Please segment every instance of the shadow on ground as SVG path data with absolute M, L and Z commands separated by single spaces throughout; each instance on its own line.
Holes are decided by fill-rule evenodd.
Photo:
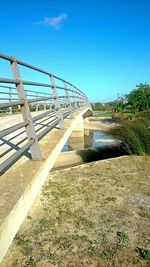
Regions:
M 111 158 L 119 157 L 120 156 L 127 155 L 127 154 L 123 148 L 119 145 L 112 145 L 108 146 L 107 144 L 107 146 L 95 148 L 90 148 L 85 150 L 81 150 L 77 151 L 77 154 L 82 158 L 83 162 L 87 163 L 90 162 L 100 160 Z

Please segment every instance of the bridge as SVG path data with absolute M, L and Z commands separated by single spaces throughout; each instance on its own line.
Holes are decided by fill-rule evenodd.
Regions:
M 7 251 L 13 239 L 30 208 L 37 194 L 41 188 L 60 153 L 69 136 L 78 136 L 83 135 L 83 119 L 93 114 L 87 97 L 84 93 L 71 83 L 53 74 L 12 57 L 0 53 L 0 64 L 2 64 L 1 73 L 4 69 L 8 73 L 8 77 L 0 78 L 0 111 L 3 116 L 0 119 L 0 145 L 1 149 L 0 166 L 0 173 L 1 177 L 0 182 L 0 238 L 0 263 Z

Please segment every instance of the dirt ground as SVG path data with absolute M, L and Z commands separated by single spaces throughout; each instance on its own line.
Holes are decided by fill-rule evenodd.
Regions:
M 150 161 L 150 157 L 125 156 L 119 158 L 95 162 L 51 173 L 48 178 L 46 184 L 38 195 L 32 208 L 16 236 L 1 266 L 1 267 L 18 266 L 23 267 L 28 266 L 47 267 L 57 266 L 64 267 L 85 267 L 89 266 L 94 267 L 128 267 L 135 266 L 137 267 L 150 266 Z

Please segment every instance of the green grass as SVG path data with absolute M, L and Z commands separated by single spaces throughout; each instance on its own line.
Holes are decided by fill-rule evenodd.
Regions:
M 113 258 L 116 253 L 120 250 L 124 249 L 124 246 L 125 248 L 128 242 L 128 236 L 125 232 L 121 231 L 117 231 L 116 234 L 116 241 L 113 243 L 107 248 L 102 252 L 101 257 L 101 258 L 105 260 L 109 260 Z
M 108 197 L 106 198 L 105 199 L 105 203 L 112 202 L 114 202 L 118 199 L 115 197 Z
M 110 134 L 116 139 L 121 141 L 121 145 L 124 150 L 129 154 L 144 155 L 150 155 L 150 116 L 148 117 L 142 118 L 138 118 L 133 121 L 130 122 L 128 121 L 121 122 L 121 126 L 110 130 L 109 133 Z
M 150 250 L 142 248 L 139 248 L 138 246 L 137 251 L 141 257 L 142 258 L 147 261 L 148 261 L 149 265 L 150 263 Z
M 0 117 L 5 117 L 3 116 L 9 115 L 8 111 L 7 113 L 0 113 Z
M 110 117 L 114 119 L 125 120 L 130 120 L 134 118 L 135 117 L 135 113 L 134 115 L 131 111 L 124 111 L 115 113 L 110 111 L 106 112 L 108 111 L 93 111 L 93 117 L 96 118 L 106 117 Z M 91 118 L 92 120 L 92 117 Z
M 99 249 L 97 245 L 90 245 L 85 251 L 89 256 L 90 257 L 96 256 L 98 253 Z
M 96 113 L 94 110 L 93 117 L 112 117 L 112 114 L 114 113 L 110 112 L 104 112 L 98 111 L 100 112 L 96 111 Z
M 31 240 L 27 238 L 24 237 L 24 235 L 19 235 L 18 233 L 15 237 L 16 244 L 21 247 L 24 254 L 26 255 L 30 255 L 31 252 L 33 248 L 32 247 L 33 244 Z

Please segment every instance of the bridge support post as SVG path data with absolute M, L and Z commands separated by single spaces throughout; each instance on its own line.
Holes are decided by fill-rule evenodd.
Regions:
M 29 123 L 26 127 L 26 132 L 28 140 L 28 141 L 33 140 L 34 140 L 34 142 L 31 146 L 30 148 L 32 159 L 42 160 L 42 157 L 40 149 L 39 144 L 35 130 L 31 114 L 28 103 L 24 88 L 20 73 L 16 59 L 14 58 L 12 62 L 11 61 L 11 66 L 14 77 L 14 79 L 15 79 L 19 80 L 19 84 L 16 85 L 16 89 L 18 94 L 19 100 L 23 100 L 25 104 L 21 105 L 21 109 L 23 120 L 24 122 L 29 121 Z
M 59 98 L 58 94 L 57 93 L 57 88 L 56 88 L 53 74 L 50 74 L 50 80 L 52 88 L 54 99 L 55 108 L 58 108 L 57 113 L 60 120 L 59 123 L 60 129 L 63 129 L 64 127 L 64 122 L 63 115 L 61 109 Z
M 93 131 L 89 130 L 90 129 L 85 129 L 84 132 L 84 142 L 85 148 L 92 147 L 93 147 Z
M 74 150 L 83 149 L 84 147 L 84 128 L 83 117 L 81 117 L 78 122 L 75 128 L 71 134 L 69 138 L 68 143 L 71 149 Z

